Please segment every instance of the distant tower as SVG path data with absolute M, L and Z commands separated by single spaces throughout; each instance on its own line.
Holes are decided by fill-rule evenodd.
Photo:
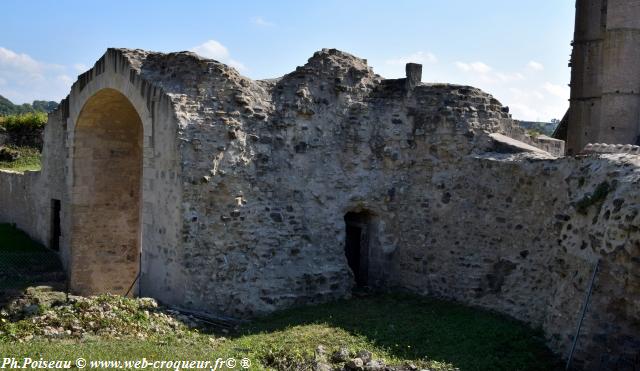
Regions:
M 577 0 L 573 49 L 571 60 L 571 94 L 567 128 L 567 154 L 579 153 L 586 144 L 598 142 L 613 144 L 637 144 L 640 139 L 640 0 Z

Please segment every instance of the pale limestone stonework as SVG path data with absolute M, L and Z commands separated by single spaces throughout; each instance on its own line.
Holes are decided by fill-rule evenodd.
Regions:
M 190 53 L 155 53 L 139 50 L 109 49 L 93 68 L 81 76 L 59 109 L 51 114 L 46 128 L 43 171 L 23 174 L 0 173 L 0 221 L 13 222 L 47 245 L 51 241 L 51 199 L 61 200 L 61 256 L 70 275 L 73 290 L 84 294 L 108 291 L 124 294 L 140 272 L 138 292 L 170 305 L 236 317 L 249 317 L 296 305 L 347 297 L 357 282 L 380 290 L 403 290 L 444 297 L 505 313 L 543 329 L 553 350 L 566 357 L 594 263 L 600 259 L 600 268 L 576 356 L 587 367 L 613 367 L 631 362 L 638 352 L 640 309 L 640 217 L 640 156 L 630 152 L 561 158 L 511 138 L 514 123 L 505 107 L 485 92 L 466 86 L 421 83 L 417 65 L 407 67 L 408 79 L 386 80 L 375 74 L 364 60 L 336 50 L 317 51 L 305 65 L 278 79 L 253 81 L 222 64 Z

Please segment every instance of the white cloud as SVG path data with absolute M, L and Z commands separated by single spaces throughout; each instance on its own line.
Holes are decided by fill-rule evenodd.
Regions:
M 519 100 L 544 100 L 545 96 L 540 92 L 536 90 L 532 90 L 519 88 L 515 87 L 510 87 L 508 90 L 512 98 Z
M 11 50 L 1 47 L 0 48 L 0 68 L 6 69 L 10 69 L 33 75 L 39 76 L 43 67 L 42 64 L 36 61 L 27 54 L 19 54 Z
M 430 64 L 437 63 L 438 60 L 436 56 L 429 52 L 419 51 L 407 56 L 390 59 L 385 61 L 386 64 L 391 65 L 405 65 L 408 63 L 413 63 Z
M 567 99 L 569 99 L 570 93 L 570 88 L 567 86 L 555 84 L 548 82 L 546 82 L 543 86 L 543 87 L 548 93 L 560 98 Z
M 68 94 L 73 79 L 68 76 L 73 74 L 73 68 L 55 64 L 42 62 L 37 60 L 28 54 L 16 52 L 0 46 L 0 94 L 17 104 L 26 103 L 30 103 L 34 100 L 60 100 Z
M 223 60 L 229 58 L 229 53 L 227 48 L 223 45 L 217 41 L 213 40 L 208 40 L 202 44 L 194 47 L 191 50 L 200 55 L 208 58 L 217 59 Z
M 468 63 L 457 61 L 455 65 L 457 69 L 472 75 L 471 80 L 476 80 L 485 83 L 492 83 L 490 84 L 510 82 L 513 81 L 524 80 L 525 76 L 521 72 L 507 73 L 496 71 L 490 66 L 485 63 L 480 61 Z
M 509 105 L 511 114 L 514 118 L 523 120 L 528 121 L 543 121 L 547 118 L 542 117 L 538 109 L 533 108 L 525 103 L 517 102 Z
M 544 75 L 544 66 L 540 63 L 532 60 L 517 71 L 500 71 L 483 62 L 465 62 L 459 61 L 449 65 L 450 69 L 458 72 L 450 76 L 450 81 L 466 84 L 480 88 L 493 95 L 505 105 L 510 107 L 510 112 L 515 119 L 535 121 L 547 121 L 553 118 L 561 118 L 564 114 L 568 107 L 569 88 L 562 85 L 549 82 L 542 84 L 541 79 Z
M 260 16 L 256 16 L 251 18 L 251 23 L 258 26 L 263 27 L 271 27 L 275 26 L 275 23 L 271 22 Z
M 228 50 L 224 45 L 219 42 L 212 39 L 190 49 L 195 53 L 207 58 L 213 59 L 218 61 L 229 65 L 241 71 L 246 70 L 246 67 L 241 63 L 231 58 L 230 54 Z
M 532 60 L 527 64 L 527 68 L 534 71 L 540 71 L 544 70 L 544 66 L 540 63 Z
M 494 74 L 496 75 L 495 76 L 499 81 L 506 82 L 524 80 L 525 76 L 521 73 L 515 72 L 517 73 L 503 73 L 498 72 Z
M 427 75 L 424 81 L 431 82 L 440 82 L 474 86 L 481 89 L 497 98 L 504 105 L 510 107 L 510 111 L 515 119 L 535 121 L 548 121 L 554 118 L 561 119 L 568 107 L 569 89 L 557 81 L 546 77 L 547 72 L 541 64 L 532 58 L 526 60 L 540 64 L 528 63 L 512 65 L 513 70 L 503 70 L 486 61 L 470 59 L 452 59 L 445 61 L 442 55 L 437 63 L 432 64 L 426 69 Z M 404 77 L 404 70 L 396 67 L 407 62 L 420 60 L 419 56 L 423 56 L 422 61 L 426 60 L 427 53 L 423 53 L 405 57 L 378 61 L 374 65 L 374 71 L 388 78 L 399 78 Z
M 61 74 L 56 77 L 58 81 L 62 82 L 63 84 L 67 84 L 70 86 L 73 84 L 74 80 L 74 79 L 69 76 L 65 74 Z
M 492 68 L 486 64 L 482 62 L 477 62 L 467 63 L 461 62 L 457 61 L 459 62 L 455 62 L 456 67 L 461 70 L 467 72 L 474 72 L 482 74 L 485 74 L 493 70 L 492 69 Z
M 86 72 L 89 68 L 85 65 L 81 63 L 78 63 L 73 65 L 74 70 L 78 73 L 82 73 Z
M 565 89 L 562 85 L 558 85 L 547 82 L 542 87 L 542 91 L 535 89 L 531 89 L 532 82 L 517 88 L 513 87 L 509 89 L 509 93 L 503 95 L 504 100 L 503 104 L 509 105 L 513 118 L 532 121 L 548 121 L 553 118 L 561 119 L 568 107 L 569 88 Z

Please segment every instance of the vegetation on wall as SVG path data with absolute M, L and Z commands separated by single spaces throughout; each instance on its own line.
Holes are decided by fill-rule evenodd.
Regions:
M 30 147 L 0 146 L 0 170 L 9 170 L 22 172 L 25 171 L 36 171 L 41 169 L 41 156 L 40 151 L 36 148 Z
M 30 112 L 24 114 L 4 116 L 0 116 L 0 169 L 5 169 L 17 171 L 34 170 L 39 170 L 41 159 L 40 151 L 42 143 L 42 132 L 47 120 L 47 114 L 43 112 Z
M 0 126 L 8 132 L 25 131 L 30 131 L 44 128 L 47 121 L 47 114 L 43 112 L 32 112 L 30 113 L 0 117 Z
M 600 183 L 592 193 L 587 194 L 581 199 L 576 203 L 576 210 L 581 214 L 586 215 L 590 206 L 595 205 L 601 205 L 604 201 L 612 188 L 610 184 L 606 180 L 605 182 Z

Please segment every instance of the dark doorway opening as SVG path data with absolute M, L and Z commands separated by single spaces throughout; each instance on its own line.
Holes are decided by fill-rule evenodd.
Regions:
M 61 225 L 60 220 L 61 204 L 60 200 L 52 199 L 51 202 L 51 208 L 52 212 L 51 217 L 51 233 L 50 248 L 56 251 L 60 250 L 59 249 L 59 242 L 61 234 Z
M 349 212 L 344 216 L 346 229 L 345 246 L 345 253 L 348 264 L 354 275 L 357 287 L 364 287 L 368 286 L 369 244 L 371 230 L 370 226 L 371 222 L 371 214 L 367 212 Z

